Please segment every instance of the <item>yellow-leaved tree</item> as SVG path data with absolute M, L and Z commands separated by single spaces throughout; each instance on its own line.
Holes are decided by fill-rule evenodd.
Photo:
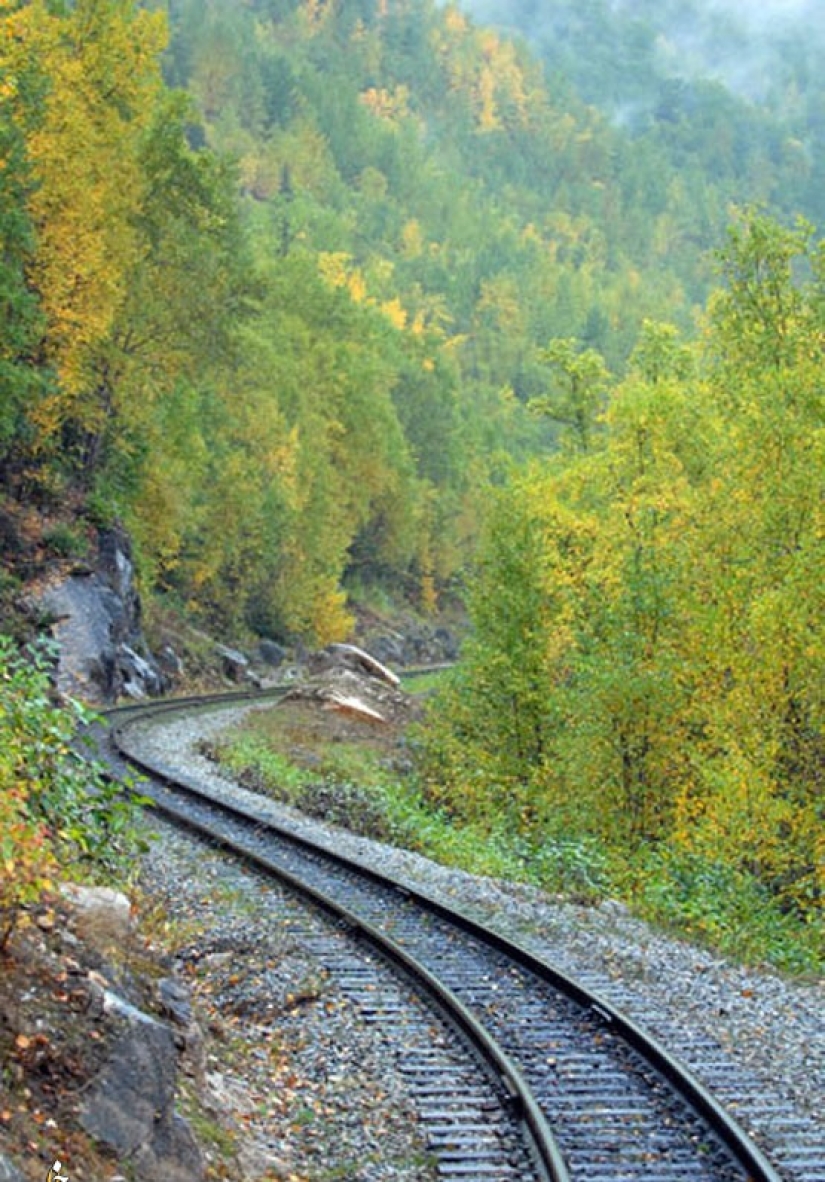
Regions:
M 709 339 L 717 420 L 712 477 L 704 483 L 697 509 L 697 544 L 694 548 L 691 609 L 696 675 L 694 787 L 685 802 L 681 838 L 686 847 L 759 877 L 786 904 L 808 912 L 818 907 L 824 886 L 822 790 L 825 762 L 825 518 L 825 323 L 822 318 L 825 254 L 813 245 L 812 229 L 802 224 L 788 230 L 761 216 L 748 216 L 734 225 L 721 261 L 728 285 L 712 303 Z M 804 262 L 811 277 L 807 284 L 798 281 Z
M 114 412 L 112 387 L 99 360 L 126 297 L 130 278 L 141 256 L 142 245 L 136 221 L 144 195 L 144 176 L 140 160 L 141 143 L 162 87 L 159 57 L 167 39 L 163 14 L 140 9 L 130 0 L 79 0 L 73 7 L 58 10 L 40 0 L 24 5 L 5 3 L 0 10 L 0 64 L 5 72 L 24 72 L 35 61 L 43 81 L 42 95 L 27 116 L 26 148 L 33 179 L 28 204 L 37 244 L 28 275 L 45 317 L 44 358 L 53 365 L 60 384 L 34 411 L 40 449 L 63 447 L 83 464 L 94 466 L 105 420 Z
M 693 928 L 718 935 L 737 921 L 730 894 L 740 888 L 761 901 L 779 927 L 790 914 L 805 925 L 818 922 L 825 883 L 822 786 L 825 775 L 825 391 L 825 249 L 814 247 L 810 227 L 783 228 L 756 214 L 734 225 L 721 259 L 727 285 L 712 301 L 703 347 L 686 348 L 666 325 L 645 324 L 624 381 L 614 386 L 594 424 L 581 388 L 571 382 L 538 404 L 573 425 L 575 447 L 519 477 L 496 500 L 472 594 L 473 637 L 450 692 L 431 721 L 429 768 L 441 784 L 439 804 L 506 817 L 540 843 L 555 834 L 598 840 L 636 873 L 642 890 L 655 878 L 660 899 L 683 899 Z M 575 378 L 587 354 L 563 341 L 564 375 Z

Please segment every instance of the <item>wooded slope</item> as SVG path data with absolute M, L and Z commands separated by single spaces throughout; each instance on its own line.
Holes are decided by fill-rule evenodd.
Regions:
M 0 421 L 0 477 L 13 496 L 53 507 L 78 492 L 92 519 L 123 516 L 137 539 L 145 587 L 167 591 L 213 618 L 273 634 L 324 641 L 347 632 L 346 589 L 381 583 L 427 609 L 464 568 L 488 489 L 516 462 L 556 446 L 558 426 L 526 409 L 553 384 L 553 340 L 600 351 L 609 370 L 622 372 L 646 316 L 691 327 L 714 279 L 708 249 L 720 241 L 732 197 L 804 204 L 818 189 L 810 142 L 794 147 L 791 104 L 756 109 L 715 83 L 669 88 L 655 71 L 637 72 L 647 114 L 630 127 L 590 103 L 610 97 L 601 61 L 618 30 L 602 6 L 548 5 L 559 28 L 570 26 L 549 78 L 529 48 L 429 0 L 249 0 L 173 0 L 166 15 L 120 0 L 81 0 L 72 7 L 4 0 L 0 9 L 0 133 L 3 242 L 0 283 L 6 313 L 0 343 L 5 388 Z M 648 58 L 653 15 L 636 29 Z M 631 55 L 622 66 L 625 81 L 637 69 Z M 806 59 L 798 39 L 799 83 Z M 575 56 L 586 31 L 588 55 Z

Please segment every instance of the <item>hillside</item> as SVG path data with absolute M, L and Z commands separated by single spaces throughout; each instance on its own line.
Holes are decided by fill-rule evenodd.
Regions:
M 613 125 L 627 133 L 637 154 L 651 154 L 669 174 L 697 173 L 704 176 L 707 187 L 735 202 L 760 200 L 786 215 L 804 214 L 818 225 L 823 223 L 822 151 L 825 134 L 825 98 L 817 66 L 825 46 L 825 25 L 815 4 L 771 2 L 757 6 L 716 0 L 667 0 L 661 3 L 614 3 L 598 0 L 585 5 L 556 0 L 544 4 L 521 0 L 506 5 L 496 0 L 474 0 L 466 6 L 477 19 L 524 38 L 541 59 L 549 76 L 565 79 L 585 102 L 594 104 Z
M 817 39 L 794 25 L 766 44 L 709 5 L 685 4 L 639 10 L 603 3 L 508 6 L 508 23 L 531 34 L 534 45 L 474 22 L 457 7 L 426 0 L 372 0 L 343 4 L 306 0 L 177 0 L 150 15 L 121 0 L 56 12 L 38 1 L 4 9 L 2 120 L 5 333 L 0 348 L 8 388 L 0 423 L 0 481 L 11 497 L 51 512 L 67 504 L 86 506 L 92 523 L 123 519 L 134 537 L 144 589 L 199 613 L 203 620 L 285 639 L 329 640 L 347 634 L 352 619 L 347 600 L 377 587 L 427 612 L 461 585 L 490 485 L 502 482 L 511 464 L 556 447 L 559 426 L 528 409 L 551 388 L 559 368 L 547 348 L 558 339 L 602 354 L 608 371 L 621 375 L 644 319 L 669 320 L 691 333 L 716 278 L 714 257 L 735 204 L 761 200 L 782 214 L 819 212 L 819 88 L 809 67 Z M 745 49 L 765 51 L 756 93 L 727 89 L 707 47 Z M 685 58 L 678 33 L 695 27 L 696 51 Z M 502 20 L 500 8 L 478 6 L 478 16 Z

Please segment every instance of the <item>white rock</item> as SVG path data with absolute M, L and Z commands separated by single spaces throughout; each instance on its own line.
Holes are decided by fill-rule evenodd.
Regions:
M 60 885 L 60 892 L 69 903 L 76 914 L 81 934 L 116 940 L 124 938 L 131 932 L 133 925 L 130 900 L 125 894 L 112 888 L 84 886 L 70 883 Z

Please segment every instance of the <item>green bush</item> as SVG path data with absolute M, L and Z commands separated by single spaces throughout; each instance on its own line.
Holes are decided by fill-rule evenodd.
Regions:
M 124 794 L 120 786 L 109 781 L 101 764 L 84 755 L 78 729 L 93 719 L 81 705 L 71 701 L 63 708 L 52 701 L 49 670 L 53 655 L 51 644 L 43 641 L 20 652 L 8 637 L 0 636 L 0 948 L 7 944 L 21 907 L 49 889 L 57 876 L 67 878 L 118 871 L 140 846 L 135 822 L 143 799 Z
M 643 915 L 687 934 L 740 960 L 751 963 L 766 962 L 788 972 L 801 973 L 822 971 L 823 924 L 806 922 L 799 914 L 783 909 L 765 885 L 752 875 L 731 866 L 695 855 L 664 849 L 649 852 L 640 868 L 638 902 Z
M 532 873 L 539 885 L 545 890 L 566 895 L 585 903 L 595 902 L 605 897 L 609 891 L 611 883 L 608 860 L 601 846 L 594 839 L 563 836 L 547 837 L 531 854 L 529 862 Z

